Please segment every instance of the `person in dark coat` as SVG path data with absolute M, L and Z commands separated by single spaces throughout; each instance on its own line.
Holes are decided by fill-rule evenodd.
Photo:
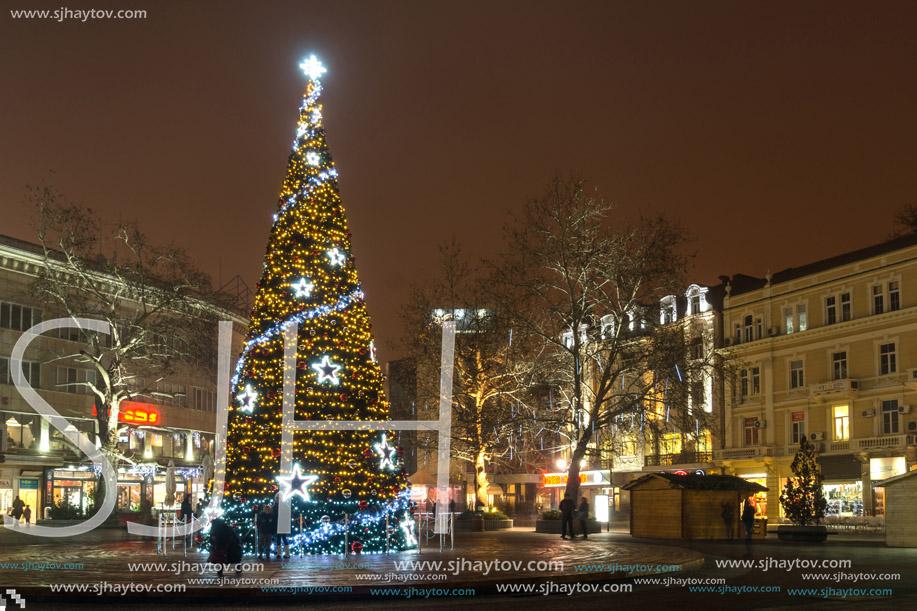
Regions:
M 220 565 L 217 575 L 222 575 L 225 568 L 234 563 L 236 564 L 236 573 L 241 573 L 241 568 L 239 564 L 243 556 L 241 543 L 238 535 L 234 529 L 221 519 L 216 519 L 211 522 L 210 536 L 211 550 L 208 562 Z
M 23 511 L 23 517 L 25 522 L 27 526 L 30 524 L 31 518 L 31 509 L 29 505 L 26 505 L 24 510 Z
M 746 530 L 746 547 L 750 549 L 755 520 L 755 516 L 757 509 L 753 495 L 749 495 L 744 502 L 741 518 Z
M 276 532 L 276 523 L 274 519 L 273 507 L 269 504 L 265 504 L 257 516 L 256 523 L 258 534 L 258 558 L 261 559 L 264 555 L 270 560 L 270 555 L 271 545 L 273 537 Z
M 14 500 L 12 504 L 12 511 L 11 515 L 17 522 L 22 518 L 23 510 L 25 505 L 23 501 L 17 496 Z
M 564 498 L 559 504 L 559 510 L 561 511 L 562 529 L 561 539 L 566 539 L 566 534 L 569 525 L 570 538 L 574 539 L 573 516 L 576 506 L 569 493 L 567 493 Z
M 723 521 L 726 532 L 727 539 L 733 539 L 735 532 L 735 524 L 734 520 L 735 516 L 735 501 L 727 500 L 723 502 L 722 507 L 721 517 Z
M 583 539 L 588 539 L 587 526 L 587 521 L 589 513 L 589 504 L 585 496 L 583 496 L 577 509 L 577 514 L 580 523 Z
M 184 496 L 180 507 L 179 514 L 180 519 L 183 524 L 190 524 L 192 520 L 193 515 L 191 501 L 191 495 L 186 493 Z M 187 538 L 190 544 L 191 536 L 188 533 Z M 182 530 L 182 532 L 189 532 L 189 530 Z

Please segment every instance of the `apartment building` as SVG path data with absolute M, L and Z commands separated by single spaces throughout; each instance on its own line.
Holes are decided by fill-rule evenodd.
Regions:
M 724 355 L 735 365 L 736 375 L 725 391 L 723 448 L 714 451 L 715 462 L 724 471 L 764 485 L 770 490 L 759 497 L 759 513 L 773 521 L 782 518 L 779 494 L 791 472 L 789 467 L 802 435 L 817 443 L 829 516 L 884 515 L 884 488 L 875 488 L 875 483 L 914 468 L 917 415 L 911 408 L 917 404 L 917 235 L 909 235 L 760 278 L 736 275 L 727 283 L 723 300 Z
M 62 434 L 39 416 L 14 387 L 9 358 L 22 333 L 42 321 L 62 316 L 60 312 L 46 311 L 29 290 L 43 262 L 40 246 L 0 235 L 0 458 L 0 510 L 5 514 L 17 496 L 31 506 L 33 519 L 42 517 L 44 507 L 64 501 L 86 508 L 94 492 L 95 476 L 87 457 L 77 454 L 64 440 Z M 121 403 L 120 450 L 132 460 L 120 464 L 117 506 L 121 511 L 137 511 L 143 498 L 158 507 L 165 495 L 164 468 L 171 460 L 179 470 L 179 492 L 204 493 L 200 467 L 204 455 L 212 452 L 216 408 L 216 367 L 187 369 L 158 383 L 159 394 Z M 94 381 L 95 371 L 71 359 L 59 357 L 76 352 L 82 340 L 78 329 L 64 329 L 42 335 L 29 345 L 25 353 L 24 376 L 33 388 L 78 431 L 97 440 L 94 395 L 78 382 Z M 220 309 L 218 317 L 234 321 L 233 354 L 238 354 L 248 321 L 239 314 Z

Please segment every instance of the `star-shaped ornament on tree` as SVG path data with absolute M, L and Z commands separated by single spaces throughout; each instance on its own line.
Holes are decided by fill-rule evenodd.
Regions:
M 383 433 L 381 442 L 374 445 L 376 451 L 379 455 L 381 460 L 380 461 L 379 470 L 387 468 L 394 470 L 395 466 L 393 461 L 396 451 L 396 449 L 388 445 L 386 435 Z
M 293 467 L 292 475 L 284 476 L 279 475 L 275 477 L 278 483 L 284 488 L 282 499 L 284 502 L 293 496 L 298 494 L 307 502 L 311 501 L 307 488 L 312 483 L 318 480 L 318 476 L 312 474 L 302 475 L 300 466 L 297 462 Z
M 323 355 L 321 362 L 312 364 L 312 368 L 318 372 L 318 383 L 322 383 L 329 380 L 333 385 L 337 385 L 339 381 L 337 374 L 342 367 L 333 363 L 328 355 Z
M 298 66 L 302 69 L 306 76 L 313 80 L 318 80 L 321 75 L 327 71 L 316 57 L 313 55 Z
M 257 397 L 257 392 L 253 390 L 250 384 L 246 384 L 244 390 L 236 397 L 240 404 L 242 410 L 251 413 L 256 405 Z
M 320 163 L 320 157 L 318 153 L 310 151 L 306 155 L 306 160 L 309 165 L 314 166 L 318 166 Z
M 311 297 L 311 292 L 314 288 L 314 284 L 310 283 L 308 278 L 301 278 L 300 280 L 292 285 L 294 292 L 294 296 L 298 299 Z
M 399 525 L 403 531 L 405 536 L 406 544 L 410 546 L 416 545 L 417 541 L 414 532 L 414 521 L 406 515 L 403 521 Z
M 302 137 L 308 130 L 308 126 L 304 124 L 303 124 L 298 127 L 297 131 L 297 135 L 298 137 Z
M 344 254 L 340 253 L 340 252 L 336 247 L 326 253 L 330 260 L 331 266 L 339 266 L 343 265 L 345 258 Z

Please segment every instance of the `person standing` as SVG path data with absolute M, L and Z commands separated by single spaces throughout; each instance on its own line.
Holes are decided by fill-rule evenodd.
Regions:
M 32 513 L 29 505 L 26 505 L 24 510 L 23 511 L 23 517 L 27 527 L 30 523 L 31 517 L 31 513 Z
M 282 493 L 279 491 L 275 497 L 273 508 L 273 534 L 276 538 L 276 550 L 275 555 L 280 557 L 281 541 L 283 544 L 283 556 L 285 560 L 290 558 L 289 548 L 288 533 L 278 533 L 280 503 L 282 502 Z
M 25 505 L 18 495 L 14 500 L 12 504 L 12 516 L 16 522 L 20 521 L 23 511 Z
M 757 509 L 755 500 L 753 495 L 749 495 L 745 500 L 741 517 L 746 530 L 746 546 L 749 551 L 751 543 L 755 520 L 755 516 Z
M 573 520 L 573 516 L 576 506 L 569 493 L 566 493 L 563 500 L 560 502 L 558 507 L 561 512 L 562 528 L 562 533 L 561 538 L 566 539 L 567 528 L 569 527 L 571 541 L 574 537 Z
M 271 504 L 265 504 L 257 517 L 256 522 L 258 534 L 258 559 L 262 559 L 265 555 L 270 560 L 270 552 L 273 535 L 276 531 L 276 524 Z
M 583 537 L 583 539 L 588 539 L 587 526 L 587 521 L 589 513 L 589 504 L 585 496 L 583 496 L 578 507 L 577 512 Z
M 185 533 L 188 533 L 186 537 L 189 543 L 191 538 L 190 531 L 190 525 L 193 517 L 191 501 L 191 494 L 186 493 L 183 497 L 179 512 L 180 521 L 185 525 Z

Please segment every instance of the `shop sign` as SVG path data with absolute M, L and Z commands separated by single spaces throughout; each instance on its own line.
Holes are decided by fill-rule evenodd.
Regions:
M 12 489 L 12 480 L 0 479 L 0 489 Z
M 20 479 L 20 483 L 19 488 L 22 490 L 38 490 L 38 479 Z
M 580 485 L 586 486 L 609 485 L 608 471 L 584 471 L 579 473 Z M 542 487 L 563 487 L 567 485 L 568 477 L 568 473 L 551 473 L 542 475 Z
M 879 481 L 887 479 L 891 477 L 906 473 L 906 460 L 904 456 L 898 457 L 870 458 L 870 476 L 873 481 Z
M 803 412 L 793 412 L 792 415 L 792 422 L 804 422 L 805 420 L 805 413 Z
M 135 424 L 146 425 L 161 424 L 160 413 L 154 409 L 152 404 L 130 401 L 123 401 L 120 405 L 118 418 L 120 422 Z M 92 416 L 96 416 L 97 412 L 94 405 Z

